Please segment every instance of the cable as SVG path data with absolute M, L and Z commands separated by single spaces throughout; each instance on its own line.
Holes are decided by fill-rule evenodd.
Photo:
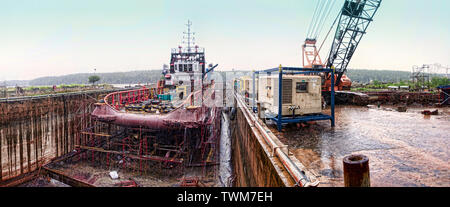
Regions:
M 319 0 L 318 3 L 318 9 L 316 13 L 315 14 L 314 19 L 312 23 L 312 27 L 310 33 L 308 34 L 308 38 L 312 38 L 314 33 L 315 33 L 316 28 L 317 24 L 318 21 L 320 17 L 322 12 L 323 6 L 325 2 L 324 0 Z
M 330 0 L 327 0 L 327 1 L 324 5 L 323 9 L 319 18 L 319 20 L 317 24 L 317 27 L 314 32 L 314 37 L 316 40 L 317 36 L 317 33 L 319 29 L 323 24 L 322 25 L 323 21 L 323 20 L 325 16 L 326 11 L 327 11 L 330 4 Z
M 319 49 L 319 53 L 324 43 L 328 37 L 330 33 L 334 27 L 334 26 L 341 15 L 342 11 L 340 12 L 339 13 L 333 23 L 324 40 L 322 43 L 322 44 Z M 326 58 L 326 61 L 328 61 L 324 64 L 328 65 L 329 57 L 330 54 L 328 54 Z M 332 46 L 331 50 L 333 50 L 333 45 L 334 41 L 333 39 Z
M 320 2 L 321 2 L 319 9 L 320 8 L 318 11 L 319 11 L 317 18 L 316 18 L 314 23 L 313 26 L 314 24 L 311 34 L 309 36 L 309 37 L 313 37 L 312 35 L 316 33 L 317 28 L 319 20 L 323 14 L 323 11 L 322 13 L 325 3 L 326 2 L 321 0 Z M 326 0 L 328 1 L 330 0 Z
M 312 26 L 316 16 L 317 11 L 319 6 L 320 1 L 321 0 L 317 1 L 316 7 L 314 12 L 313 15 L 312 19 L 308 28 L 307 35 L 307 37 L 309 37 L 311 29 L 312 29 Z
M 326 15 L 321 24 L 321 26 L 319 30 L 317 32 L 315 36 L 316 36 L 317 39 L 318 37 L 321 33 L 324 27 L 325 23 L 329 17 L 334 6 L 336 2 L 336 0 L 333 0 L 332 4 L 330 4 L 329 8 L 328 6 L 328 12 L 327 10 Z M 331 1 L 329 2 L 331 3 Z
M 334 26 L 338 19 L 340 15 L 340 12 L 334 21 L 331 27 L 330 28 L 330 29 L 322 42 L 321 46 L 319 48 L 317 53 L 314 57 L 314 60 L 312 61 L 315 61 L 317 56 L 318 56 L 322 48 L 330 33 L 334 27 Z M 324 64 L 327 65 L 328 63 L 329 54 L 328 54 L 326 59 L 324 60 L 328 61 Z

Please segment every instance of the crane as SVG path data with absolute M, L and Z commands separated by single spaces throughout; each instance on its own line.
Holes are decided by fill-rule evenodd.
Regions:
M 327 60 L 326 67 L 330 68 L 334 67 L 337 75 L 336 81 L 336 85 L 340 85 L 342 77 L 346 71 L 349 63 L 362 38 L 366 32 L 368 27 L 373 20 L 373 18 L 381 4 L 382 0 L 346 0 L 339 16 L 338 26 L 337 27 L 330 52 Z
M 318 51 L 316 45 L 317 39 L 323 28 L 323 25 L 327 19 L 336 1 L 337 0 L 319 0 L 316 7 L 308 32 L 306 40 L 302 47 L 303 51 L 303 67 L 316 69 L 321 68 L 335 69 L 335 86 L 331 85 L 331 74 L 323 73 L 323 78 L 322 89 L 324 96 L 329 96 L 329 92 L 331 91 L 331 87 L 335 87 L 337 91 L 341 91 L 336 94 L 337 102 L 343 102 L 348 103 L 350 97 L 362 96 L 357 99 L 361 99 L 363 94 L 359 94 L 351 92 L 344 92 L 341 90 L 350 90 L 351 86 L 351 80 L 345 75 L 348 65 L 354 54 L 362 38 L 366 33 L 368 27 L 381 4 L 382 0 L 345 0 L 344 4 L 342 8 L 334 21 Z M 337 26 L 329 53 L 325 63 L 322 63 L 319 53 L 325 41 L 336 24 Z

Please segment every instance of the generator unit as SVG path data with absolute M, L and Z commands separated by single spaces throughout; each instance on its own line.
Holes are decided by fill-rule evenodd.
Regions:
M 322 113 L 321 76 L 288 75 L 283 75 L 282 86 L 282 116 L 292 116 L 314 114 Z M 268 75 L 264 76 L 260 75 L 258 83 L 258 101 L 264 109 L 266 109 L 272 114 L 278 115 L 279 89 L 279 79 L 278 75 Z
M 249 103 L 253 97 L 253 78 L 249 76 L 244 76 L 242 77 L 237 79 L 239 87 L 238 89 L 240 94 L 246 98 L 246 102 Z M 257 87 L 258 83 L 258 79 L 255 79 L 255 84 Z M 257 93 L 257 89 L 255 89 L 255 93 Z

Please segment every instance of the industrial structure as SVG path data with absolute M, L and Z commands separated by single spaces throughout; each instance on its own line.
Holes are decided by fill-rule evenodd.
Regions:
M 234 90 L 227 91 L 227 81 L 217 83 L 208 77 L 218 65 L 206 65 L 205 49 L 197 46 L 191 30 L 192 23 L 188 21 L 184 39 L 185 45 L 171 50 L 170 64 L 164 67 L 158 83 L 133 88 L 58 94 L 10 99 L 0 99 L 0 186 L 16 186 L 42 175 L 62 182 L 67 185 L 79 187 L 113 186 L 120 187 L 159 186 L 160 183 L 145 183 L 149 175 L 168 182 L 167 186 L 195 187 L 204 186 L 219 186 L 219 172 L 219 167 L 224 161 L 220 154 L 222 137 L 230 133 L 228 148 L 233 157 L 225 161 L 233 163 L 233 175 L 225 179 L 228 186 L 305 187 L 320 185 L 318 173 L 309 170 L 296 156 L 310 153 L 319 157 L 328 156 L 327 152 L 308 150 L 292 151 L 288 138 L 280 139 L 288 129 L 295 128 L 294 134 L 307 134 L 312 149 L 320 145 L 330 146 L 336 140 L 313 140 L 313 134 L 299 129 L 326 131 L 327 138 L 343 127 L 336 127 L 335 103 L 348 103 L 365 105 L 372 103 L 410 104 L 418 99 L 428 104 L 439 102 L 439 106 L 449 104 L 449 86 L 439 86 L 440 94 L 421 93 L 410 93 L 407 88 L 398 92 L 399 87 L 392 87 L 393 91 L 377 91 L 364 94 L 351 92 L 352 82 L 345 74 L 349 63 L 381 4 L 381 0 L 346 0 L 323 42 L 337 26 L 327 58 L 322 59 L 319 54 L 323 45 L 316 46 L 317 40 L 336 1 L 319 0 L 305 41 L 302 47 L 302 67 L 278 67 L 264 70 L 252 71 L 251 75 L 233 79 Z M 350 156 L 343 159 L 344 186 L 370 186 L 368 156 Z M 407 143 L 394 139 L 393 144 L 369 140 L 375 143 L 369 148 L 360 147 L 350 152 L 374 151 L 406 149 Z M 413 68 L 412 79 L 424 86 L 429 82 L 428 65 Z M 362 138 L 361 143 L 366 144 L 366 139 L 380 128 L 370 128 L 367 132 L 351 131 Z M 333 166 L 327 166 L 320 174 L 340 174 Z M 358 107 L 357 116 L 362 111 L 375 112 L 367 107 Z M 136 177 L 124 180 L 124 174 L 130 174 Z M 315 121 L 329 121 L 331 126 L 324 125 Z M 403 165 L 398 167 L 406 171 L 414 171 Z M 330 165 L 335 165 L 334 157 L 330 155 Z M 230 96 L 232 104 L 224 106 Z M 346 139 L 341 144 L 355 143 Z M 364 172 L 357 171 L 358 166 L 364 168 Z M 380 133 L 383 139 L 388 133 Z M 317 165 L 327 165 L 316 161 Z
M 279 67 L 262 71 L 255 71 L 253 77 L 253 94 L 255 94 L 256 84 L 256 76 L 258 76 L 259 84 L 258 87 L 258 95 L 253 97 L 252 106 L 253 110 L 260 114 L 259 118 L 266 118 L 276 122 L 278 130 L 282 131 L 282 124 L 289 123 L 296 123 L 320 120 L 330 120 L 333 127 L 335 126 L 335 117 L 334 113 L 335 107 L 334 92 L 334 86 L 331 90 L 331 94 L 329 102 L 331 103 L 331 115 L 322 114 L 322 98 L 319 84 L 321 79 L 318 75 L 313 76 L 310 74 L 317 74 L 323 72 L 327 72 L 334 75 L 334 70 L 328 69 L 322 69 L 318 70 L 301 68 L 283 67 L 280 65 Z M 277 77 L 273 77 L 271 73 L 278 73 Z M 331 76 L 331 83 L 334 83 L 334 76 Z M 266 115 L 264 112 L 266 108 L 270 110 Z M 258 102 L 259 107 L 255 106 Z M 267 76 L 259 76 L 261 74 Z M 259 100 L 255 100 L 257 96 Z
M 259 114 L 264 114 L 261 110 L 268 109 L 269 113 L 268 117 L 276 122 L 280 132 L 284 123 L 295 123 L 319 120 L 331 120 L 331 125 L 335 126 L 334 108 L 336 95 L 340 103 L 347 103 L 368 104 L 368 95 L 348 91 L 338 92 L 344 90 L 351 90 L 351 80 L 345 75 L 348 65 L 368 27 L 381 4 L 381 0 L 373 0 L 359 1 L 347 0 L 339 13 L 325 38 L 324 42 L 333 28 L 337 24 L 336 30 L 329 53 L 324 64 L 319 54 L 323 44 L 317 49 L 316 45 L 318 36 L 323 28 L 325 21 L 328 17 L 334 5 L 334 1 L 318 1 L 308 32 L 302 51 L 303 68 L 282 67 L 261 71 L 254 72 L 253 79 L 252 95 L 253 99 L 252 104 L 253 111 L 258 111 Z M 324 102 L 331 105 L 331 115 L 322 114 L 322 103 L 321 94 Z M 250 87 L 244 87 L 249 84 L 243 78 L 242 82 L 245 98 L 249 100 Z M 271 76 L 278 71 L 278 78 Z M 260 76 L 263 72 L 268 75 Z M 257 110 L 256 104 L 260 105 Z
M 331 77 L 329 73 L 323 71 L 321 74 L 323 80 L 322 85 L 323 94 L 328 101 L 332 87 L 337 91 L 336 96 L 338 103 L 354 103 L 353 100 L 358 99 L 358 104 L 366 102 L 367 97 L 360 93 L 346 92 L 339 92 L 345 90 L 350 90 L 351 86 L 351 80 L 345 74 L 348 66 L 362 38 L 366 34 L 367 29 L 381 4 L 382 0 L 346 0 L 339 14 L 334 21 L 324 40 L 319 49 L 316 48 L 317 39 L 322 30 L 327 19 L 334 5 L 335 1 L 323 1 L 317 1 L 316 8 L 310 25 L 308 29 L 307 37 L 302 47 L 303 67 L 306 68 L 319 69 L 326 68 L 335 70 L 335 84 L 331 84 Z M 331 47 L 325 62 L 323 62 L 319 54 L 324 44 L 335 25 L 337 25 Z
M 428 65 L 424 64 L 424 65 L 420 67 L 416 66 L 413 67 L 411 77 L 413 83 L 418 87 L 419 87 L 419 90 L 422 91 L 426 89 L 428 90 L 429 89 L 430 77 L 430 65 Z
M 267 109 L 273 113 L 278 111 L 278 107 L 282 107 L 282 116 L 292 116 L 322 113 L 321 92 L 320 83 L 321 81 L 320 76 L 306 76 L 284 75 L 282 81 L 282 94 L 279 93 L 279 81 L 278 76 L 270 75 L 259 75 L 258 96 L 258 102 L 262 108 Z M 279 106 L 278 97 L 282 95 L 282 102 Z

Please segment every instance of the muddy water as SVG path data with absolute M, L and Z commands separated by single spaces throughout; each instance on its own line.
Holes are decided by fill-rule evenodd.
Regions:
M 222 116 L 221 136 L 220 139 L 220 157 L 219 176 L 220 182 L 222 187 L 232 187 L 230 186 L 229 185 L 229 180 L 232 175 L 231 156 L 231 142 L 230 129 L 229 118 L 228 118 L 227 114 L 223 113 Z
M 352 154 L 363 154 L 369 156 L 370 163 L 371 186 L 450 186 L 450 165 L 448 161 L 450 156 L 450 108 L 439 109 L 441 115 L 435 116 L 426 116 L 421 114 L 422 108 L 411 108 L 405 113 L 398 112 L 388 107 L 355 107 L 343 106 L 336 109 L 336 127 L 331 129 L 329 121 L 321 121 L 305 126 L 292 125 L 287 127 L 283 133 L 278 133 L 273 126 L 272 131 L 279 135 L 281 141 L 289 145 L 291 150 L 301 162 L 315 173 L 321 181 L 321 186 L 343 186 L 343 172 L 342 161 L 344 156 Z

